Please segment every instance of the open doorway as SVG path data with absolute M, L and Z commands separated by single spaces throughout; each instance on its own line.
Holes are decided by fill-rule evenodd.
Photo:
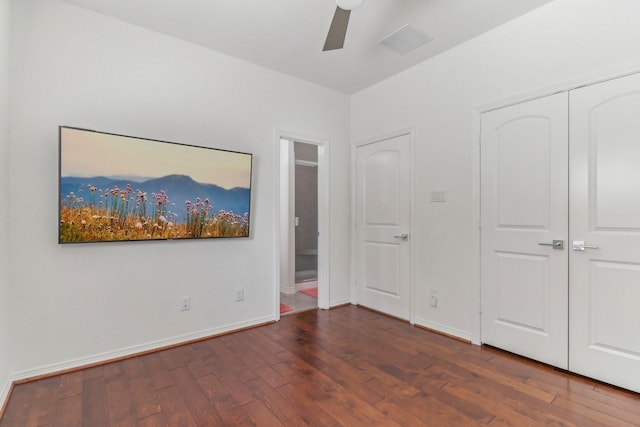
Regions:
M 279 311 L 281 315 L 322 307 L 322 294 L 323 260 L 322 254 L 323 238 L 322 185 L 322 162 L 325 147 L 321 144 L 302 141 L 292 138 L 280 137 L 280 212 L 279 225 L 280 231 L 279 242 L 280 275 Z

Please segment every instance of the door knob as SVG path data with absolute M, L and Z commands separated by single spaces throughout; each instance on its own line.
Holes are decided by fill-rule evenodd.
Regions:
M 598 249 L 598 246 L 592 245 L 586 245 L 584 241 L 573 241 L 572 244 L 572 249 L 575 251 L 583 251 L 586 249 Z
M 553 240 L 552 243 L 538 243 L 538 245 L 547 246 L 551 246 L 554 248 L 552 249 L 563 250 L 564 248 L 564 241 L 562 240 Z

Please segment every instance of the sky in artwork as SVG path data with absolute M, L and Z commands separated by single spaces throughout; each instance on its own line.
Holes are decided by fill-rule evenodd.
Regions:
M 89 177 L 100 176 L 112 177 L 117 176 L 133 176 L 149 178 L 157 178 L 173 174 L 187 175 L 199 183 L 217 185 L 227 189 L 237 187 L 250 188 L 251 156 L 247 154 L 218 150 L 207 149 L 185 145 L 161 142 L 69 128 L 61 128 L 61 176 Z

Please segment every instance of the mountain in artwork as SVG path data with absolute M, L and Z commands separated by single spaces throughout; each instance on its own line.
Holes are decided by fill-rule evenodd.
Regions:
M 153 194 L 158 194 L 163 191 L 168 196 L 170 209 L 177 214 L 177 221 L 182 221 L 185 217 L 187 200 L 194 205 L 197 198 L 203 201 L 208 199 L 215 213 L 223 210 L 227 212 L 231 211 L 239 215 L 249 213 L 250 203 L 250 189 L 238 187 L 229 189 L 213 184 L 200 183 L 185 175 L 168 175 L 163 177 L 146 179 L 141 181 L 129 178 L 100 176 L 96 177 L 77 177 L 69 176 L 60 178 L 60 200 L 64 201 L 72 192 L 80 204 L 93 204 L 98 205 L 105 192 L 111 191 L 116 188 L 123 190 L 129 185 L 134 193 L 138 191 L 147 194 L 148 212 L 152 212 Z M 90 194 L 90 188 L 96 188 L 95 194 Z

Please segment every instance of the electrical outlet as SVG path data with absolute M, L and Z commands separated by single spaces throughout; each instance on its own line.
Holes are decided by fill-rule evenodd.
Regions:
M 430 305 L 435 308 L 438 304 L 438 289 L 434 288 L 431 288 L 430 291 Z
M 235 291 L 235 299 L 238 303 L 239 302 L 244 300 L 244 288 L 237 288 Z
M 184 297 L 181 297 L 180 300 L 180 307 L 181 311 L 186 311 L 190 310 L 190 297 L 188 296 Z

